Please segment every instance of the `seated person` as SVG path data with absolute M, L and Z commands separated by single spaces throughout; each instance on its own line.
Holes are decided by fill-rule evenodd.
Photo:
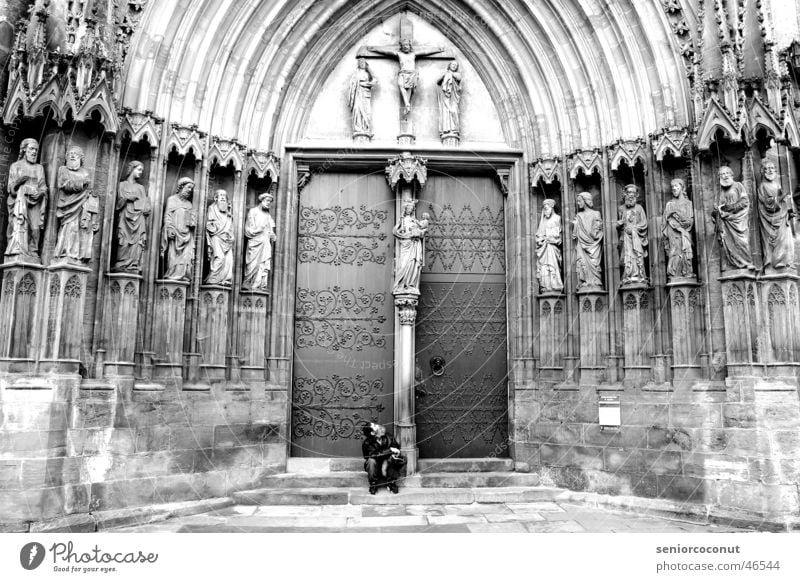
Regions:
M 368 475 L 370 493 L 375 494 L 380 486 L 386 485 L 392 493 L 398 493 L 397 480 L 400 475 L 400 470 L 406 461 L 400 454 L 399 445 L 389 432 L 387 433 L 385 427 L 378 424 L 372 423 L 362 428 L 365 438 L 362 444 L 362 452 L 365 459 L 365 469 Z

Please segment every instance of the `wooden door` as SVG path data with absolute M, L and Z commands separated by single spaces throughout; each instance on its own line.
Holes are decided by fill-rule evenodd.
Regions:
M 366 175 L 343 173 L 325 173 L 314 177 L 300 194 L 292 402 L 292 456 L 361 456 L 362 424 L 373 421 L 391 425 L 393 419 L 393 348 L 394 307 L 391 292 L 394 241 L 392 233 L 395 211 L 394 197 L 382 174 Z
M 415 401 L 418 445 L 421 458 L 508 456 L 507 338 L 506 329 L 505 239 L 503 197 L 494 180 L 488 177 L 430 176 L 422 194 L 417 213 L 429 212 L 431 221 L 420 288 L 421 293 L 416 332 L 417 367 L 418 381 Z

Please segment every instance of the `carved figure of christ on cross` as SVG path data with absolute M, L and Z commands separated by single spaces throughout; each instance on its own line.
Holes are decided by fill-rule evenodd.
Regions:
M 437 58 L 453 58 L 449 55 L 445 55 L 446 48 L 423 45 L 414 48 L 412 43 L 413 31 L 412 26 L 405 13 L 401 14 L 399 49 L 397 45 L 371 46 L 363 47 L 358 53 L 358 57 L 376 58 L 368 53 L 376 53 L 398 59 L 400 67 L 398 74 L 397 81 L 402 100 L 402 117 L 407 118 L 411 111 L 413 94 L 418 80 L 418 72 L 416 68 L 416 59 L 433 55 L 441 55 Z

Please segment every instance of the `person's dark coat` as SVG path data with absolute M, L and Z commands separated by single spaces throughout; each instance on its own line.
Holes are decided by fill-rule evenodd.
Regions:
M 374 458 L 380 463 L 390 458 L 392 454 L 390 449 L 393 447 L 399 449 L 399 445 L 392 435 L 388 431 L 380 439 L 373 434 L 371 427 L 365 425 L 363 432 L 365 437 L 362 443 L 362 452 L 365 459 Z

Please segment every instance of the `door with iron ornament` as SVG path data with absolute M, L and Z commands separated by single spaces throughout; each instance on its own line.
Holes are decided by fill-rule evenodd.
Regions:
M 496 181 L 489 177 L 462 177 L 430 175 L 417 209 L 419 216 L 423 211 L 430 214 L 416 330 L 417 383 L 415 400 L 418 448 L 421 458 L 508 456 L 507 336 L 506 306 L 504 200 Z
M 390 288 L 392 277 L 394 240 L 392 234 L 395 210 L 394 197 L 382 174 L 329 173 L 317 174 L 300 193 L 299 214 L 292 403 L 292 456 L 361 456 L 362 425 L 368 422 L 393 423 L 394 308 Z

